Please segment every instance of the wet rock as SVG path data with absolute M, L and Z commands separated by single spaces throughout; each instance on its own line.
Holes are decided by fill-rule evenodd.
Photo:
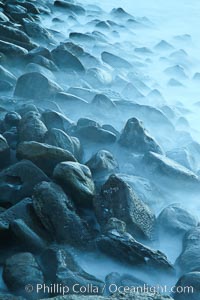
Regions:
M 32 63 L 38 64 L 52 71 L 58 71 L 58 69 L 56 65 L 55 66 L 54 62 L 41 55 L 39 55 L 35 56 L 32 60 Z
M 62 284 L 63 286 L 67 285 L 70 289 L 69 294 L 76 294 L 76 289 L 74 292 L 73 287 L 75 284 L 87 287 L 88 284 L 92 285 L 97 287 L 95 291 L 90 294 L 101 294 L 103 287 L 103 282 L 99 280 L 93 276 L 85 272 L 78 264 L 74 259 L 71 253 L 65 250 L 67 249 L 56 247 L 52 247 L 44 251 L 41 257 L 42 262 L 44 267 L 44 273 L 49 280 L 55 283 Z M 86 295 L 91 293 L 86 291 L 85 293 L 82 293 L 82 295 Z M 51 264 L 48 262 L 51 261 Z
M 4 121 L 4 126 L 5 130 L 7 130 L 13 127 L 17 127 L 19 125 L 21 118 L 21 116 L 16 112 L 14 111 L 10 111 L 12 112 L 8 112 L 5 116 Z
M 126 18 L 124 19 L 132 18 L 132 15 L 128 14 L 123 8 L 119 7 L 120 8 L 113 8 L 110 14 L 115 17 L 118 18 L 124 18 L 122 19 Z
M 30 38 L 22 31 L 18 29 L 13 27 L 0 24 L 0 39 L 10 42 L 12 41 L 15 45 L 17 42 L 26 43 L 30 43 Z
M 77 159 L 81 158 L 82 151 L 80 142 L 77 138 L 69 136 L 68 134 L 59 129 L 53 128 L 49 130 L 48 131 L 45 136 L 45 143 L 64 149 L 72 153 Z
M 86 74 L 85 78 L 88 83 L 94 88 L 99 89 L 99 87 L 105 88 L 105 86 L 109 87 L 112 83 L 112 79 L 113 81 L 112 75 L 107 71 L 100 68 L 93 68 L 95 67 L 91 68 L 86 71 Z
M 32 141 L 43 142 L 45 134 L 47 131 L 47 129 L 43 122 L 39 119 L 41 118 L 40 114 L 34 111 L 29 111 L 31 112 L 28 112 L 24 115 L 19 124 L 18 130 L 19 132 L 19 138 L 21 142 L 24 141 Z
M 106 110 L 107 109 L 115 109 L 116 107 L 113 101 L 109 99 L 106 95 L 102 94 L 98 94 L 93 98 L 92 103 L 95 107 L 98 107 L 98 109 L 102 109 L 101 108 Z
M 171 204 L 162 210 L 162 211 L 159 215 L 157 221 L 158 225 L 161 230 L 166 230 L 166 232 L 176 234 L 183 234 L 187 232 L 189 230 L 196 227 L 198 225 L 198 221 L 189 211 L 185 209 L 179 204 Z
M 43 250 L 46 246 L 45 241 L 21 219 L 16 219 L 10 223 L 10 231 L 15 237 L 17 241 L 21 244 L 24 251 L 39 252 Z
M 64 45 L 60 45 L 51 52 L 53 59 L 56 65 L 61 69 L 66 69 L 79 72 L 84 72 L 84 68 L 82 64 L 78 58 L 66 49 Z
M 155 222 L 155 218 L 154 214 L 150 211 L 149 207 L 142 202 L 137 196 L 128 184 L 121 179 L 115 175 L 111 175 L 107 181 L 102 187 L 100 194 L 94 200 L 94 205 L 97 218 L 103 229 L 104 229 L 109 219 L 113 217 L 117 218 L 125 222 L 127 226 L 127 230 L 133 235 L 139 237 L 151 239 L 153 235 Z
M 90 34 L 83 33 L 77 32 L 71 32 L 69 35 L 70 39 L 71 39 L 76 42 L 82 44 L 90 44 L 88 43 L 94 44 L 96 41 L 95 37 Z
M 16 78 L 12 73 L 2 66 L 0 66 L 0 78 L 1 80 L 11 82 L 9 83 L 13 84 L 15 83 L 17 79 Z
M 42 113 L 42 118 L 45 124 L 48 129 L 49 130 L 55 128 L 62 130 L 67 132 L 69 128 L 72 124 L 72 121 L 66 117 L 66 116 L 59 112 L 51 110 L 46 110 L 46 111 Z
M 88 105 L 87 101 L 79 97 L 75 96 L 74 95 L 63 92 L 61 92 L 56 94 L 55 98 L 58 103 L 60 102 L 65 105 L 67 105 L 69 110 L 70 110 L 70 106 L 72 105 L 73 106 L 78 105 L 79 107 L 83 107 L 83 108 Z
M 4 266 L 3 273 L 3 278 L 8 287 L 12 291 L 17 295 L 28 297 L 28 299 L 40 299 L 42 296 L 42 294 L 36 292 L 36 288 L 37 284 L 43 284 L 44 280 L 42 272 L 36 260 L 32 254 L 27 252 L 19 253 L 12 256 L 8 258 Z M 28 284 L 33 285 L 33 292 L 28 294 L 25 290 L 25 286 Z
M 14 58 L 16 57 L 20 57 L 26 55 L 28 52 L 25 48 L 18 46 L 12 43 L 6 42 L 2 40 L 0 40 L 0 45 L 1 53 L 5 54 L 6 56 Z
M 111 152 L 104 150 L 100 150 L 93 156 L 92 157 L 86 164 L 89 168 L 91 171 L 93 175 L 107 175 L 111 173 L 111 172 L 115 172 L 118 168 L 118 164 Z
M 0 134 L 0 169 L 1 169 L 7 165 L 9 164 L 10 160 L 10 148 L 8 144 L 6 139 Z
M 190 272 L 199 268 L 200 268 L 200 227 L 195 227 L 197 228 L 191 229 L 185 234 L 185 235 L 183 239 L 183 247 L 182 252 L 176 261 L 176 265 L 181 269 L 182 273 L 185 273 Z
M 31 161 L 35 164 L 46 173 L 46 174 L 51 175 L 56 165 L 61 162 L 66 161 L 76 161 L 75 157 L 73 156 L 71 152 L 68 151 L 58 147 L 49 145 L 44 143 L 40 143 L 32 141 L 28 142 L 24 142 L 19 144 L 17 148 L 17 157 L 20 159 L 27 159 Z
M 42 182 L 36 186 L 33 195 L 33 204 L 35 211 L 41 222 L 51 236 L 53 240 L 55 240 L 59 243 L 65 243 L 69 244 L 73 246 L 83 247 L 88 240 L 89 236 L 88 231 L 86 226 L 73 209 L 73 205 L 59 186 L 53 183 L 46 182 Z
M 75 135 L 81 139 L 96 143 L 114 143 L 116 140 L 116 135 L 110 131 L 104 129 L 96 122 L 92 120 L 87 119 L 82 118 L 84 119 L 79 119 L 78 123 L 77 121 L 77 126 L 74 132 Z
M 18 137 L 17 128 L 15 127 L 13 127 L 7 130 L 3 133 L 3 137 L 7 140 L 8 146 L 9 144 L 10 149 L 15 150 L 16 150 L 16 148 L 18 141 Z M 11 158 L 13 162 L 12 156 L 11 154 Z
M 43 75 L 37 72 L 30 72 L 32 73 L 27 73 L 23 75 L 18 78 L 14 93 L 15 96 L 24 98 L 40 100 L 40 99 L 49 98 L 53 97 L 57 92 L 61 92 L 62 88 L 52 81 Z
M 12 90 L 13 86 L 12 84 L 7 81 L 4 81 L 0 80 L 0 88 L 1 92 L 7 92 L 11 90 Z
M 162 153 L 162 150 L 156 141 L 149 134 L 144 128 L 142 123 L 135 118 L 130 118 L 127 122 L 124 129 L 123 129 L 119 142 L 121 145 L 134 151 L 134 152 L 145 153 L 149 151 L 153 151 L 157 153 Z
M 31 196 L 34 186 L 38 183 L 44 180 L 49 181 L 48 177 L 36 166 L 32 162 L 25 160 L 17 163 L 0 172 L 0 201 L 1 205 L 12 205 L 16 203 L 26 197 Z
M 62 185 L 66 192 L 66 193 L 70 195 L 73 200 L 78 206 L 85 207 L 89 207 L 92 205 L 92 201 L 94 196 L 95 190 L 90 169 L 86 166 L 78 163 L 76 162 L 63 162 L 58 164 L 54 170 L 53 175 L 54 178 L 56 179 L 58 183 Z
M 115 55 L 108 52 L 102 52 L 101 56 L 102 60 L 110 65 L 114 68 L 130 68 L 132 67 L 131 64 L 124 59 L 120 57 Z
M 172 271 L 173 269 L 172 265 L 169 262 L 166 257 L 162 252 L 153 250 L 136 241 L 130 234 L 125 231 L 124 226 L 125 223 L 122 224 L 123 228 L 120 230 L 115 226 L 115 222 L 111 218 L 111 226 L 109 226 L 107 231 L 105 235 L 101 235 L 96 241 L 98 248 L 103 252 L 111 257 L 116 259 L 121 262 L 133 265 L 147 265 L 158 268 L 163 269 L 167 271 Z
M 40 46 L 37 47 L 30 51 L 29 52 L 27 56 L 30 60 L 38 56 L 42 56 L 50 60 L 52 60 L 52 58 L 50 50 L 48 48 Z
M 184 187 L 190 186 L 191 184 L 198 189 L 199 187 L 199 180 L 198 178 L 193 172 L 172 160 L 163 155 L 157 154 L 159 153 L 150 152 L 144 156 L 144 163 L 146 164 L 145 168 L 147 168 L 147 171 L 151 173 L 151 176 L 159 176 L 160 180 L 166 181 L 170 181 L 172 187 L 176 188 L 179 183 L 180 185 L 180 182 L 185 182 Z
M 191 272 L 182 276 L 178 281 L 176 285 L 177 291 L 174 296 L 174 299 L 177 300 L 186 300 L 184 299 L 191 300 L 198 300 L 200 296 L 200 272 Z
M 85 10 L 82 6 L 74 4 L 69 2 L 58 0 L 56 0 L 54 3 L 55 6 L 63 8 L 66 10 L 70 12 L 72 12 L 78 15 L 82 15 L 85 14 Z
M 192 155 L 188 150 L 187 148 L 176 148 L 171 150 L 166 153 L 167 157 L 175 161 L 181 165 L 182 165 L 188 169 L 193 170 L 195 167 L 194 159 Z
M 33 22 L 26 18 L 23 18 L 23 23 L 24 29 L 28 36 L 29 36 L 37 41 L 43 42 L 48 44 L 54 42 L 54 40 L 52 36 L 49 31 L 40 25 L 34 22 Z

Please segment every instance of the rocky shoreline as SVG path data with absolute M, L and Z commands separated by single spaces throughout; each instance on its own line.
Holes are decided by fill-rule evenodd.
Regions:
M 138 33 L 153 29 L 155 25 L 147 17 L 135 17 L 121 8 L 114 8 L 108 14 L 98 5 L 79 3 L 73 0 L 40 1 L 12 0 L 1 0 L 0 5 L 0 264 L 3 268 L 3 278 L 6 288 L 0 288 L 0 299 L 5 300 L 35 299 L 76 300 L 82 299 L 95 300 L 119 299 L 142 300 L 197 300 L 200 296 L 200 230 L 198 217 L 181 204 L 180 198 L 188 198 L 188 202 L 199 195 L 200 187 L 200 146 L 188 132 L 187 112 L 181 105 L 171 106 L 165 102 L 158 87 L 144 72 L 156 57 L 172 57 L 170 62 L 182 59 L 185 54 L 163 39 L 152 49 L 139 46 Z M 94 275 L 81 266 L 77 253 L 96 253 L 100 258 L 104 256 L 128 268 L 129 272 L 123 274 L 114 269 L 103 278 L 99 276 L 97 267 Z M 165 281 L 175 288 L 164 293 L 137 292 L 113 293 L 107 289 L 111 283 L 121 287 L 161 286 Z M 166 235 L 183 245 L 175 262 L 170 260 L 164 252 L 159 249 Z M 181 85 L 187 77 L 182 67 L 176 65 L 164 69 L 171 86 Z M 64 297 L 57 291 L 37 290 L 37 286 L 56 284 L 70 289 Z M 79 296 L 71 289 L 76 284 L 85 287 L 92 285 L 96 289 L 88 289 Z M 185 290 L 187 286 L 194 288 L 190 293 Z

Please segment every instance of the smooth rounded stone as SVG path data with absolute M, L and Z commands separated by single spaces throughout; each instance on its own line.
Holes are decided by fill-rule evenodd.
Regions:
M 29 111 L 31 112 L 27 112 L 22 118 L 20 122 L 18 127 L 19 137 L 20 142 L 27 141 L 33 141 L 42 142 L 44 141 L 44 137 L 47 131 L 47 129 L 43 122 L 40 120 L 41 116 L 40 114 L 34 111 Z
M 75 42 L 82 44 L 94 44 L 96 41 L 95 37 L 91 34 L 76 32 L 72 32 L 69 34 L 69 38 L 71 39 Z
M 111 132 L 116 135 L 117 139 L 118 138 L 120 137 L 120 133 L 111 125 L 107 124 L 103 124 L 105 125 L 102 125 L 102 128 L 106 130 Z
M 78 105 L 80 109 L 80 106 L 84 107 L 87 106 L 88 102 L 85 100 L 79 97 L 75 96 L 74 95 L 63 92 L 62 92 L 55 94 L 55 100 L 57 101 L 61 101 L 62 103 L 63 104 L 68 106 L 73 105 Z
M 67 50 L 74 55 L 74 56 L 79 57 L 84 54 L 84 49 L 80 46 L 70 41 L 63 43 L 65 49 Z
M 148 153 L 146 152 L 151 151 L 162 154 L 163 152 L 162 150 L 154 138 L 149 135 L 149 134 L 143 126 L 142 122 L 135 118 L 130 118 L 127 122 L 121 134 L 119 141 L 120 145 L 121 145 L 135 152 L 144 153 Z
M 8 112 L 5 116 L 4 121 L 4 126 L 6 130 L 7 130 L 13 127 L 17 127 L 19 125 L 21 118 L 21 117 L 18 113 L 14 111 L 12 111 Z
M 27 56 L 30 60 L 33 58 L 39 56 L 37 55 L 42 56 L 50 60 L 52 60 L 52 58 L 50 50 L 48 48 L 40 46 L 37 47 L 30 51 L 29 52 Z
M 40 100 L 46 98 L 50 98 L 54 96 L 57 92 L 61 92 L 62 88 L 56 83 L 49 79 L 43 75 L 37 72 L 30 72 L 32 73 L 27 73 L 22 75 L 18 78 L 14 93 L 14 96 L 31 99 Z
M 167 157 L 168 157 L 173 160 L 182 165 L 188 169 L 193 170 L 195 169 L 195 164 L 194 159 L 192 155 L 188 149 L 184 148 L 176 148 L 171 150 L 167 152 L 166 153 Z
M 7 81 L 12 84 L 15 84 L 17 79 L 16 78 L 11 72 L 2 66 L 0 64 L 0 79 L 6 81 Z
M 76 160 L 72 153 L 64 149 L 54 146 L 43 143 L 39 143 L 34 141 L 29 141 L 31 142 L 23 142 L 18 145 L 17 150 L 17 158 L 20 159 L 27 159 L 31 161 L 35 164 L 48 175 L 52 175 L 52 173 L 57 164 L 64 161 L 71 161 L 75 162 Z
M 62 130 L 67 132 L 69 128 L 70 128 L 73 123 L 72 121 L 63 114 L 59 112 L 51 110 L 45 110 L 42 114 L 42 119 L 48 129 L 49 130 L 55 128 Z
M 16 150 L 16 149 L 18 142 L 19 138 L 18 134 L 17 129 L 16 127 L 13 127 L 7 130 L 3 133 L 3 137 L 7 140 L 8 146 L 9 144 L 10 149 L 15 150 Z M 12 154 L 11 156 L 11 161 L 12 159 Z
M 67 194 L 71 196 L 72 200 L 76 203 L 79 208 L 79 206 L 84 207 L 91 207 L 95 191 L 95 189 L 90 169 L 86 166 L 78 163 L 76 162 L 62 162 L 57 165 L 55 169 L 54 168 L 53 176 L 58 183 L 64 188 Z
M 51 81 L 55 82 L 55 78 L 56 79 L 52 71 L 43 66 L 40 65 L 36 63 L 28 63 L 25 68 L 25 73 L 35 73 L 33 72 L 39 73 L 44 76 L 50 80 L 53 80 Z
M 101 56 L 102 60 L 114 68 L 131 68 L 132 66 L 129 62 L 122 58 L 111 53 L 107 52 L 102 52 Z
M 4 38 L 8 38 L 12 40 L 13 40 L 13 44 L 15 40 L 18 41 L 25 43 L 29 43 L 30 42 L 30 38 L 22 31 L 18 29 L 13 27 L 0 24 L 0 39 Z
M 116 106 L 113 101 L 109 99 L 106 95 L 102 94 L 96 94 L 91 103 L 96 107 L 98 107 L 98 109 L 102 109 L 101 108 L 106 110 L 107 109 L 116 109 Z
M 106 150 L 99 150 L 96 154 L 91 157 L 91 158 L 86 164 L 89 168 L 94 176 L 97 175 L 107 175 L 114 172 L 118 169 L 118 163 L 112 154 L 112 153 Z
M 40 14 L 40 11 L 34 3 L 26 2 L 21 2 L 20 0 L 20 5 L 25 8 L 26 8 L 28 13 L 35 14 Z
M 19 57 L 25 56 L 28 52 L 25 48 L 18 46 L 12 43 L 6 42 L 2 40 L 0 40 L 0 48 L 1 53 L 2 53 L 7 56 L 10 57 L 14 58 Z
M 49 248 L 41 254 L 41 259 L 43 266 L 45 275 L 51 282 L 68 286 L 70 290 L 68 293 L 73 294 L 77 293 L 73 291 L 73 286 L 76 284 L 87 287 L 89 284 L 97 287 L 96 291 L 91 292 L 91 294 L 102 294 L 103 282 L 99 280 L 94 276 L 89 274 L 82 269 L 74 259 L 71 253 L 67 251 L 63 247 L 54 247 Z M 86 292 L 81 294 L 83 295 L 90 294 L 90 292 Z M 51 264 L 48 263 L 51 262 Z
M 180 182 L 184 183 L 184 187 L 190 186 L 191 184 L 198 189 L 200 181 L 197 175 L 188 169 L 169 158 L 163 155 L 157 154 L 159 153 L 149 152 L 144 157 L 145 170 L 155 177 L 159 177 L 159 180 L 170 181 L 171 185 L 171 187 L 175 187 L 176 189 L 178 182 L 180 185 Z
M 41 55 L 38 55 L 34 57 L 33 56 L 32 63 L 38 64 L 50 70 L 51 71 L 58 71 L 58 69 L 56 65 L 55 66 L 54 62 L 46 58 Z
M 88 125 L 80 125 L 80 122 L 77 123 L 77 126 L 74 132 L 75 135 L 79 138 L 85 140 L 87 140 L 94 143 L 103 143 L 108 144 L 113 143 L 115 142 L 117 138 L 115 134 L 112 132 L 104 129 L 98 124 L 94 121 L 90 122 L 89 121 Z
M 7 168 L 0 172 L 0 202 L 2 206 L 9 206 L 14 204 L 18 202 L 24 198 L 32 195 L 33 189 L 36 184 L 44 180 L 48 181 L 49 180 L 47 176 L 35 165 L 31 162 L 27 160 L 23 160 Z
M 7 165 L 9 164 L 10 160 L 10 148 L 7 142 L 7 141 L 4 136 L 0 134 L 0 169 L 1 169 Z
M 132 18 L 133 16 L 127 13 L 123 8 L 119 7 L 117 8 L 113 8 L 111 12 L 110 13 L 113 17 L 126 19 L 128 18 Z
M 20 244 L 24 251 L 39 252 L 45 249 L 46 245 L 42 238 L 35 232 L 21 219 L 16 219 L 11 222 L 10 221 L 10 226 L 9 228 L 10 232 L 14 235 L 16 239 Z
M 51 52 L 53 59 L 53 60 L 58 67 L 63 70 L 70 70 L 79 72 L 83 72 L 85 71 L 84 67 L 78 58 L 66 49 L 64 45 L 60 45 Z
M 122 92 L 123 97 L 124 97 L 129 100 L 130 98 L 133 99 L 139 99 L 144 98 L 144 95 L 140 92 L 138 88 L 137 88 L 131 83 L 127 83 L 123 89 Z
M 179 279 L 176 285 L 177 291 L 174 295 L 174 299 L 177 300 L 186 300 L 184 299 L 191 300 L 199 300 L 200 298 L 200 272 L 196 272 L 191 272 L 184 275 Z
M 93 87 L 97 89 L 100 87 L 110 86 L 112 83 L 112 79 L 113 81 L 112 75 L 107 71 L 103 69 L 99 68 L 91 68 L 86 71 L 86 73 L 85 78 L 88 83 Z
M 155 222 L 155 217 L 147 205 L 142 202 L 137 196 L 128 184 L 120 178 L 115 175 L 111 175 L 104 185 L 102 187 L 99 195 L 95 197 L 94 202 L 94 206 L 97 219 L 100 224 L 104 230 L 107 223 L 110 218 L 118 218 L 126 223 L 128 232 L 134 236 L 142 238 L 151 239 L 153 238 Z
M 85 223 L 78 216 L 73 209 L 73 205 L 66 195 L 60 187 L 54 183 L 46 182 L 41 182 L 35 187 L 33 195 L 33 204 L 35 211 L 41 222 L 45 228 L 49 233 L 53 239 L 59 243 L 66 243 L 73 246 L 83 247 L 90 237 Z
M 29 299 L 39 299 L 42 297 L 42 293 L 38 292 L 36 288 L 37 284 L 44 284 L 44 278 L 41 270 L 36 260 L 32 254 L 27 252 L 19 253 L 14 255 L 7 259 L 3 269 L 3 278 L 5 282 L 9 289 L 17 295 L 19 295 Z M 33 292 L 31 293 L 26 292 L 25 286 L 29 284 L 33 286 Z
M 13 89 L 13 85 L 7 81 L 4 81 L 0 80 L 0 91 L 3 92 L 7 92 L 12 90 Z
M 176 266 L 178 266 L 183 274 L 188 272 L 192 272 L 192 271 L 197 269 L 200 268 L 200 227 L 195 227 L 197 228 L 190 229 L 185 235 L 183 239 L 183 248 L 182 252 L 176 261 Z
M 22 104 L 16 107 L 15 110 L 16 112 L 20 114 L 21 118 L 22 117 L 27 113 L 30 112 L 34 112 L 38 113 L 39 116 L 39 111 L 37 107 L 32 103 L 25 103 L 23 104 Z
M 130 266 L 137 265 L 146 265 L 158 269 L 162 269 L 169 272 L 173 272 L 173 267 L 164 254 L 158 250 L 156 251 L 138 242 L 134 239 L 132 235 L 126 232 L 126 228 L 124 228 L 124 222 L 122 222 L 123 229 L 118 230 L 120 220 L 114 219 L 112 218 L 108 220 L 108 225 L 107 231 L 96 239 L 96 242 L 98 249 L 107 255 L 110 256 L 118 261 L 124 263 L 132 265 Z M 117 226 L 115 225 L 117 220 Z
M 169 233 L 170 232 L 176 235 L 185 233 L 189 230 L 196 227 L 198 224 L 198 219 L 194 217 L 191 213 L 182 207 L 182 205 L 177 203 L 178 204 L 172 204 L 163 209 L 159 215 L 157 219 L 157 223 L 159 227 L 160 230 L 163 230 Z
M 40 25 L 36 23 L 31 21 L 27 18 L 23 18 L 23 25 L 24 29 L 28 36 L 29 36 L 37 41 L 44 42 L 48 44 L 54 42 L 53 36 L 51 35 L 49 31 Z
M 86 101 L 91 102 L 94 97 L 96 93 L 93 89 L 78 87 L 71 87 L 66 91 L 70 94 L 72 94 L 83 99 L 86 99 Z
M 49 130 L 48 130 L 45 136 L 45 143 L 67 150 L 73 154 L 77 159 L 80 159 L 82 155 L 82 150 L 80 142 L 77 138 L 69 136 L 68 134 L 61 130 L 59 129 L 53 128 Z
M 64 9 L 74 13 L 78 15 L 84 15 L 86 11 L 85 10 L 82 6 L 71 3 L 70 1 L 68 2 L 60 0 L 57 0 L 54 2 L 54 6 L 60 7 L 62 8 L 66 8 Z

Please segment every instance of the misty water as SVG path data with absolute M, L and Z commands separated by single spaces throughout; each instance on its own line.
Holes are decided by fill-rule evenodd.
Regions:
M 125 69 L 119 71 L 105 64 L 102 82 L 106 82 L 103 86 L 93 85 L 94 93 L 105 93 L 113 102 L 123 100 L 146 107 L 144 110 L 135 112 L 130 106 L 121 106 L 117 112 L 109 108 L 105 110 L 100 108 L 92 109 L 76 106 L 69 107 L 58 101 L 59 110 L 64 113 L 75 122 L 82 117 L 90 118 L 102 124 L 110 124 L 121 133 L 128 119 L 135 116 L 142 121 L 149 134 L 154 137 L 165 153 L 174 149 L 185 149 L 189 151 L 187 162 L 183 159 L 184 172 L 189 172 L 198 179 L 200 172 L 200 152 L 194 147 L 188 148 L 188 145 L 194 142 L 200 143 L 199 117 L 200 113 L 200 56 L 200 41 L 199 37 L 200 19 L 200 3 L 195 0 L 167 0 L 146 0 L 134 1 L 104 0 L 98 1 L 82 0 L 83 7 L 94 10 L 91 16 L 80 16 L 78 22 L 67 20 L 65 14 L 60 10 L 56 11 L 49 16 L 43 15 L 41 21 L 44 27 L 61 33 L 57 38 L 57 44 L 68 38 L 70 32 L 91 32 L 92 25 L 88 23 L 94 21 L 96 11 L 96 17 L 107 21 L 110 11 L 114 8 L 121 7 L 135 19 L 141 26 L 130 23 L 117 29 L 115 33 L 100 30 L 108 38 L 108 42 L 98 46 L 86 44 L 84 49 L 99 60 L 102 51 L 109 51 L 131 63 L 133 67 L 130 73 Z M 142 199 L 152 210 L 156 216 L 171 203 L 179 203 L 194 216 L 198 219 L 200 211 L 199 192 L 177 180 L 173 177 L 172 181 L 160 178 L 158 174 L 149 174 L 142 159 L 137 155 L 133 155 L 126 149 L 122 149 L 115 145 L 106 145 L 106 149 L 112 152 L 119 164 L 119 174 L 131 184 L 139 183 L 136 191 Z M 115 272 L 131 274 L 151 285 L 165 285 L 172 286 L 176 284 L 180 274 L 167 275 L 161 272 L 152 273 L 136 267 L 127 266 L 99 253 L 75 251 L 77 260 L 85 271 L 103 280 L 108 273 Z M 146 245 L 164 252 L 173 265 L 182 251 L 182 236 L 171 234 L 164 231 L 159 238 L 152 241 L 143 241 Z M 68 75 L 60 70 L 59 74 L 51 74 L 52 78 L 66 91 L 70 91 L 70 88 L 86 86 L 85 82 L 71 80 Z M 84 146 L 84 163 L 88 161 L 97 150 L 104 149 L 103 145 L 88 142 Z M 41 108 L 55 108 L 55 104 L 50 104 L 46 101 L 36 104 Z M 19 66 L 10 68 L 17 77 L 25 72 Z M 134 89 L 129 91 L 126 84 L 135 81 Z M 162 113 L 162 117 L 158 117 L 155 111 L 151 113 L 149 107 L 157 110 Z M 99 18 L 95 5 L 100 7 L 104 10 Z M 60 18 L 64 23 L 55 23 L 51 20 L 55 17 Z M 171 132 L 165 123 L 166 117 L 173 129 Z M 181 164 L 179 153 L 173 159 Z M 114 20 L 120 24 L 123 20 Z M 114 82 L 118 75 L 120 79 Z M 172 164 L 172 169 L 178 166 Z M 187 165 L 188 161 L 191 162 L 191 166 Z M 3 282 L 0 287 L 5 288 Z

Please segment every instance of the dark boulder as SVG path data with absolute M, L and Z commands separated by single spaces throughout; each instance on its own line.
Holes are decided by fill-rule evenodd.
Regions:
M 51 175 L 56 165 L 61 162 L 66 161 L 76 161 L 75 157 L 72 154 L 72 153 L 67 150 L 54 146 L 49 145 L 44 143 L 40 143 L 32 141 L 28 142 L 24 142 L 19 144 L 17 148 L 17 157 L 20 159 L 27 159 L 31 161 L 35 164 L 41 169 L 48 175 Z
M 187 231 L 197 226 L 198 225 L 198 221 L 189 211 L 185 209 L 179 204 L 171 204 L 162 210 L 158 217 L 157 222 L 158 225 L 160 230 L 163 230 L 167 232 L 171 232 L 173 235 L 186 233 Z
M 19 57 L 25 56 L 28 52 L 25 48 L 18 46 L 13 43 L 6 42 L 2 40 L 0 40 L 0 49 L 1 53 L 2 53 L 7 56 L 10 57 L 14 58 Z
M 43 142 L 44 140 L 45 133 L 47 132 L 47 129 L 43 122 L 41 120 L 41 115 L 38 113 L 34 111 L 29 111 L 31 112 L 27 112 L 22 118 L 20 122 L 18 127 L 19 137 L 20 142 L 27 141 L 32 141 Z
M 25 160 L 17 163 L 0 172 L 0 201 L 1 205 L 12 205 L 18 202 L 24 198 L 32 195 L 33 189 L 36 184 L 44 180 L 48 181 L 49 180 L 47 176 L 35 165 L 32 162 Z
M 135 118 L 130 118 L 127 122 L 124 129 L 123 129 L 119 142 L 121 145 L 134 151 L 135 152 L 143 153 L 147 153 L 148 151 L 152 151 L 158 153 L 162 153 L 162 151 L 160 147 L 156 141 L 152 138 L 144 128 L 142 123 Z
M 55 6 L 58 7 L 63 8 L 68 11 L 74 13 L 78 15 L 83 15 L 85 14 L 85 10 L 81 5 L 77 5 L 70 2 L 71 1 L 67 2 L 69 1 L 56 0 L 54 3 Z
M 90 294 L 101 294 L 103 289 L 103 282 L 99 280 L 95 277 L 89 274 L 82 269 L 75 260 L 71 253 L 61 247 L 57 247 L 55 246 L 48 249 L 42 253 L 41 257 L 41 261 L 43 265 L 45 275 L 51 282 L 68 286 L 69 288 L 69 294 L 76 294 L 76 290 L 74 291 L 73 285 L 78 284 L 85 287 L 89 284 L 97 287 L 96 292 Z M 91 293 L 86 292 L 81 295 L 86 295 Z M 51 264 L 48 263 L 51 262 Z
M 147 205 L 144 204 L 137 196 L 128 184 L 116 175 L 111 175 L 105 184 L 103 185 L 99 195 L 95 197 L 94 201 L 94 205 L 96 214 L 98 221 L 104 230 L 109 219 L 113 217 L 121 220 L 126 223 L 128 232 L 134 236 L 145 238 L 152 239 L 153 237 L 155 222 L 155 217 Z
M 52 81 L 43 75 L 37 72 L 30 72 L 32 73 L 27 73 L 23 75 L 18 78 L 14 93 L 15 96 L 24 98 L 40 100 L 46 98 L 50 98 L 54 96 L 57 92 L 61 92 L 62 88 Z
M 173 271 L 173 267 L 167 259 L 167 258 L 162 252 L 151 249 L 136 241 L 130 234 L 125 231 L 125 223 L 116 219 L 113 218 L 108 221 L 108 225 L 106 233 L 97 238 L 96 242 L 99 249 L 104 253 L 116 259 L 121 262 L 132 265 L 147 265 L 153 267 L 159 268 L 169 272 Z M 120 228 L 120 222 L 122 223 Z
M 184 299 L 191 300 L 199 300 L 200 298 L 200 272 L 196 271 L 188 273 L 187 273 L 182 276 L 178 281 L 176 285 L 176 292 L 174 295 L 174 299 L 177 300 L 186 300 Z
M 53 183 L 47 182 L 42 182 L 36 186 L 33 195 L 33 203 L 35 211 L 41 222 L 51 236 L 53 240 L 55 240 L 59 243 L 65 243 L 69 244 L 73 246 L 83 247 L 89 239 L 89 234 L 86 225 L 73 210 L 73 206 L 71 202 L 61 188 L 57 185 Z
M 42 119 L 44 122 L 46 126 L 49 130 L 55 128 L 62 130 L 67 132 L 70 127 L 74 123 L 63 114 L 59 112 L 51 110 L 45 110 L 42 114 Z
M 41 270 L 36 260 L 32 254 L 27 252 L 28 253 L 19 253 L 12 256 L 8 258 L 4 266 L 3 273 L 3 278 L 9 289 L 17 295 L 23 296 L 26 298 L 35 300 L 36 299 L 40 299 L 42 296 L 41 292 L 37 293 L 37 284 L 44 284 L 44 278 Z M 25 286 L 28 285 L 33 286 L 33 292 L 31 293 L 26 292 Z
M 86 166 L 78 163 L 76 162 L 62 162 L 57 165 L 55 169 L 54 168 L 53 176 L 58 183 L 62 185 L 62 186 L 65 190 L 67 194 L 69 194 L 74 201 L 78 206 L 85 207 L 90 207 L 92 204 L 93 196 L 94 198 L 95 189 L 90 169 Z

